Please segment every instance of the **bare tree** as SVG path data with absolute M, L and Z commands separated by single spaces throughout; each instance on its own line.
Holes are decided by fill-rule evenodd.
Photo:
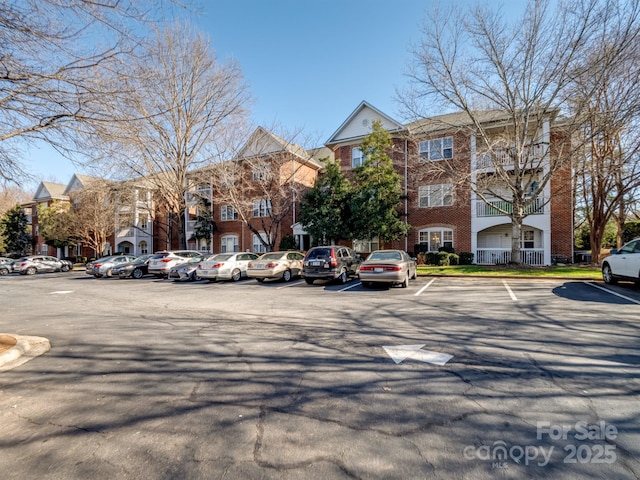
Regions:
M 0 90 L 0 181 L 18 183 L 32 177 L 21 161 L 25 147 L 31 142 L 44 140 L 60 150 L 70 149 L 72 144 L 70 138 L 79 121 L 91 119 L 103 111 L 94 109 L 98 97 L 111 94 L 95 81 L 101 77 L 101 70 L 110 70 L 115 59 L 129 55 L 137 41 L 134 34 L 141 30 L 150 20 L 159 18 L 161 5 L 172 3 L 159 0 L 127 0 L 100 2 L 89 0 L 6 0 L 0 4 Z
M 458 162 L 430 162 L 429 166 L 452 178 L 456 178 L 490 208 L 510 218 L 512 230 L 511 262 L 521 263 L 521 232 L 524 218 L 542 207 L 549 200 L 544 193 L 552 178 L 563 168 L 570 168 L 571 151 L 568 140 L 576 126 L 568 117 L 562 120 L 562 133 L 554 143 L 556 150 L 549 148 L 552 124 L 567 107 L 567 88 L 579 70 L 579 61 L 587 51 L 597 19 L 603 14 L 597 0 L 576 0 L 557 5 L 554 10 L 546 0 L 528 1 L 523 17 L 510 24 L 500 12 L 479 6 L 467 12 L 453 8 L 448 12 L 437 11 L 424 22 L 422 42 L 415 50 L 408 74 L 412 87 L 399 99 L 412 116 L 425 117 L 426 106 L 434 105 L 461 112 L 463 118 L 451 124 L 448 116 L 443 116 L 440 128 L 456 129 L 475 140 L 475 165 L 461 170 Z M 573 113 L 580 116 L 585 106 L 575 102 Z M 417 134 L 424 134 L 424 130 L 417 129 Z
M 71 210 L 69 227 L 72 233 L 73 240 L 81 242 L 93 250 L 96 257 L 102 254 L 110 237 L 114 234 L 117 215 L 119 211 L 118 193 L 122 192 L 122 185 L 117 185 L 110 181 L 99 179 L 93 179 L 81 189 L 69 193 Z
M 313 186 L 320 165 L 313 161 L 309 153 L 291 140 L 286 140 L 259 126 L 253 133 L 233 160 L 218 163 L 204 175 L 208 175 L 214 191 L 213 200 L 221 208 L 227 209 L 228 214 L 242 221 L 257 238 L 266 251 L 276 250 L 282 235 L 282 228 L 285 221 L 295 222 L 297 205 L 302 197 L 302 191 Z M 286 137 L 295 138 L 296 135 L 285 134 Z
M 20 187 L 16 186 L 6 186 L 0 190 L 0 216 L 15 206 L 31 200 L 33 194 L 27 192 Z
M 584 59 L 580 75 L 576 75 L 572 90 L 574 99 L 584 106 L 581 113 L 581 130 L 576 134 L 583 149 L 576 156 L 576 188 L 579 207 L 589 227 L 592 262 L 598 263 L 606 226 L 613 218 L 617 226 L 617 243 L 619 248 L 623 241 L 622 235 L 624 223 L 634 208 L 634 197 L 640 185 L 640 86 L 640 1 L 622 2 L 607 1 L 607 14 L 599 23 L 598 35 L 594 36 L 591 49 L 594 53 Z
M 239 68 L 234 62 L 218 63 L 206 38 L 183 24 L 177 24 L 159 31 L 144 53 L 125 75 L 120 71 L 113 80 L 117 83 L 126 82 L 127 95 L 114 97 L 107 107 L 106 121 L 95 126 L 86 139 L 93 142 L 93 153 L 102 152 L 102 159 L 121 175 L 146 178 L 154 189 L 159 208 L 167 212 L 167 231 L 179 231 L 179 245 L 186 247 L 184 216 L 186 205 L 185 193 L 192 189 L 189 173 L 210 163 L 212 159 L 224 155 L 225 144 L 221 141 L 231 132 L 242 131 L 250 98 Z

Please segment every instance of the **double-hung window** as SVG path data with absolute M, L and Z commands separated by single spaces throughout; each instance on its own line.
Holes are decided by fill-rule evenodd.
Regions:
M 362 166 L 364 163 L 364 155 L 360 147 L 356 147 L 352 149 L 352 168 L 356 168 Z
M 223 205 L 221 208 L 221 221 L 226 221 L 237 220 L 238 218 L 238 213 L 232 206 L 228 205 Z
M 453 159 L 453 137 L 443 137 L 434 139 L 422 141 L 419 142 L 419 153 L 421 161 L 436 161 L 446 159 Z
M 258 199 L 253 201 L 253 217 L 266 217 L 270 215 L 271 211 L 271 201 L 268 199 Z
M 422 208 L 427 207 L 449 206 L 453 205 L 453 184 L 436 184 L 432 185 L 420 186 L 418 190 L 418 206 Z

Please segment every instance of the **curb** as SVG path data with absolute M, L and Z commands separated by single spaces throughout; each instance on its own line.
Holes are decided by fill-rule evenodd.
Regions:
M 562 280 L 585 281 L 602 281 L 602 278 L 593 277 L 591 278 L 585 277 L 581 278 L 577 277 L 550 276 L 516 275 L 502 274 L 498 275 L 478 274 L 449 274 L 427 273 L 418 273 L 417 277 L 436 277 L 481 278 L 492 278 L 501 279 L 499 278 L 518 279 L 543 280 Z
M 13 334 L 0 334 L 12 337 L 16 339 L 16 344 L 12 347 L 0 355 L 0 372 L 12 369 L 27 362 L 32 359 L 45 353 L 50 350 L 50 344 L 49 340 L 43 337 L 15 335 Z

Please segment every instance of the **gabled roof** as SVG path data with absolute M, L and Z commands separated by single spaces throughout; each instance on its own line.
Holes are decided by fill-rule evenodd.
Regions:
M 239 152 L 235 159 L 239 160 L 246 158 L 256 157 L 285 152 L 291 153 L 299 158 L 304 162 L 320 168 L 321 166 L 305 149 L 298 145 L 288 142 L 262 127 L 258 127 L 251 135 Z
M 68 195 L 70 192 L 86 187 L 89 183 L 102 179 L 95 177 L 75 173 L 77 174 L 74 174 L 64 190 L 64 195 Z
M 54 200 L 68 200 L 68 196 L 65 195 L 66 185 L 50 182 L 42 182 L 39 186 L 33 198 L 33 201 Z
M 373 121 L 378 120 L 382 122 L 382 126 L 389 132 L 396 132 L 406 129 L 402 124 L 374 107 L 366 101 L 362 101 L 357 107 L 327 141 L 325 145 L 331 145 L 364 137 L 370 133 Z

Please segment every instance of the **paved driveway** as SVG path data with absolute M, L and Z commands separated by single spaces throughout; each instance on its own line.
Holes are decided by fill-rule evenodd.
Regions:
M 0 333 L 44 336 L 52 342 L 50 352 L 0 376 L 0 413 L 3 426 L 0 462 L 3 478 L 140 478 L 269 478 L 278 479 L 377 478 L 384 479 L 433 478 L 638 478 L 640 474 L 640 292 L 637 288 L 568 281 L 453 278 L 420 278 L 407 289 L 363 289 L 356 280 L 344 286 L 253 282 L 176 284 L 165 280 L 95 279 L 75 272 L 65 274 L 0 278 L 0 293 L 5 310 L 0 318 Z

